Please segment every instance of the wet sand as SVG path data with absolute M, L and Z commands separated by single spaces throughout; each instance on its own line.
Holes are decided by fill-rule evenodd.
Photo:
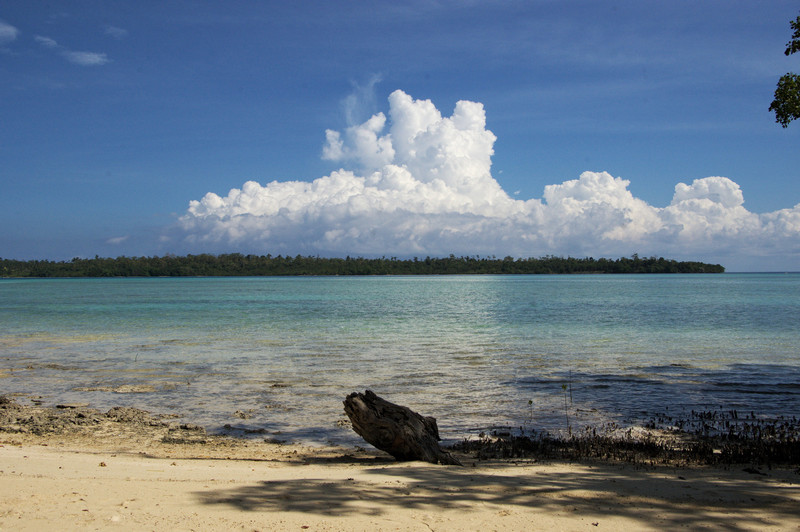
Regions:
M 396 463 L 391 457 L 371 448 L 312 447 L 207 435 L 200 427 L 185 425 L 133 409 L 114 409 L 105 414 L 76 405 L 55 409 L 4 404 L 0 410 L 0 530 L 82 529 L 159 530 L 618 530 L 713 529 L 738 530 L 800 530 L 800 474 L 792 470 L 732 466 L 728 469 L 705 467 L 638 467 L 626 464 L 478 460 L 461 454 L 465 467 L 443 466 L 417 462 Z

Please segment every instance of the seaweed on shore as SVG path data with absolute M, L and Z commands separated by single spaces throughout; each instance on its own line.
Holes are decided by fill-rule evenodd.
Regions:
M 800 420 L 796 417 L 762 418 L 753 413 L 741 415 L 735 410 L 727 411 L 692 411 L 686 418 L 678 419 L 665 415 L 654 416 L 644 427 L 631 427 L 624 429 L 613 423 L 595 427 L 586 427 L 580 431 L 563 436 L 542 432 L 520 430 L 518 435 L 496 430 L 489 434 L 482 433 L 478 439 L 469 439 L 454 445 L 453 450 L 471 454 L 478 459 L 539 459 L 596 460 L 648 465 L 713 465 L 726 466 L 739 464 L 800 467 Z

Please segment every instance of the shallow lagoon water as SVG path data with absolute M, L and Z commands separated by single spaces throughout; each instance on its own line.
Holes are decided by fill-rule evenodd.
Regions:
M 367 389 L 438 419 L 443 438 L 450 440 L 501 426 L 555 431 L 611 421 L 624 425 L 641 423 L 664 411 L 676 416 L 695 410 L 741 410 L 764 416 L 800 416 L 800 274 L 724 274 L 720 275 L 668 275 L 308 277 L 0 280 L 0 392 L 38 398 L 46 404 L 69 402 L 88 403 L 100 409 L 129 404 L 155 412 L 174 412 L 215 432 L 230 427 L 280 439 L 348 443 L 359 440 L 343 422 L 342 400 L 349 392 Z

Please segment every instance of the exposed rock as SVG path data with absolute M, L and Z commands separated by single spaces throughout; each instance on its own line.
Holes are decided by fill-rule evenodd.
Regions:
M 165 425 L 165 422 L 151 415 L 149 412 L 131 407 L 113 407 L 106 413 L 106 417 L 117 422 L 131 423 L 135 423 L 153 426 L 161 426 Z

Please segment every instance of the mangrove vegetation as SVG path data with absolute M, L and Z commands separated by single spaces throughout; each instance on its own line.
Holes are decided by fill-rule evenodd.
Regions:
M 455 257 L 398 259 L 394 257 L 368 258 L 329 258 L 302 256 L 247 255 L 233 253 L 216 255 L 204 254 L 180 256 L 169 255 L 158 257 L 77 258 L 67 261 L 0 259 L 0 276 L 25 278 L 70 277 L 169 277 L 192 276 L 288 276 L 391 275 L 510 274 L 579 274 L 602 273 L 614 274 L 647 273 L 723 273 L 724 266 L 692 261 L 678 261 L 655 257 L 643 258 L 637 255 L 617 259 L 599 258 L 580 258 L 547 256 L 540 258 Z

